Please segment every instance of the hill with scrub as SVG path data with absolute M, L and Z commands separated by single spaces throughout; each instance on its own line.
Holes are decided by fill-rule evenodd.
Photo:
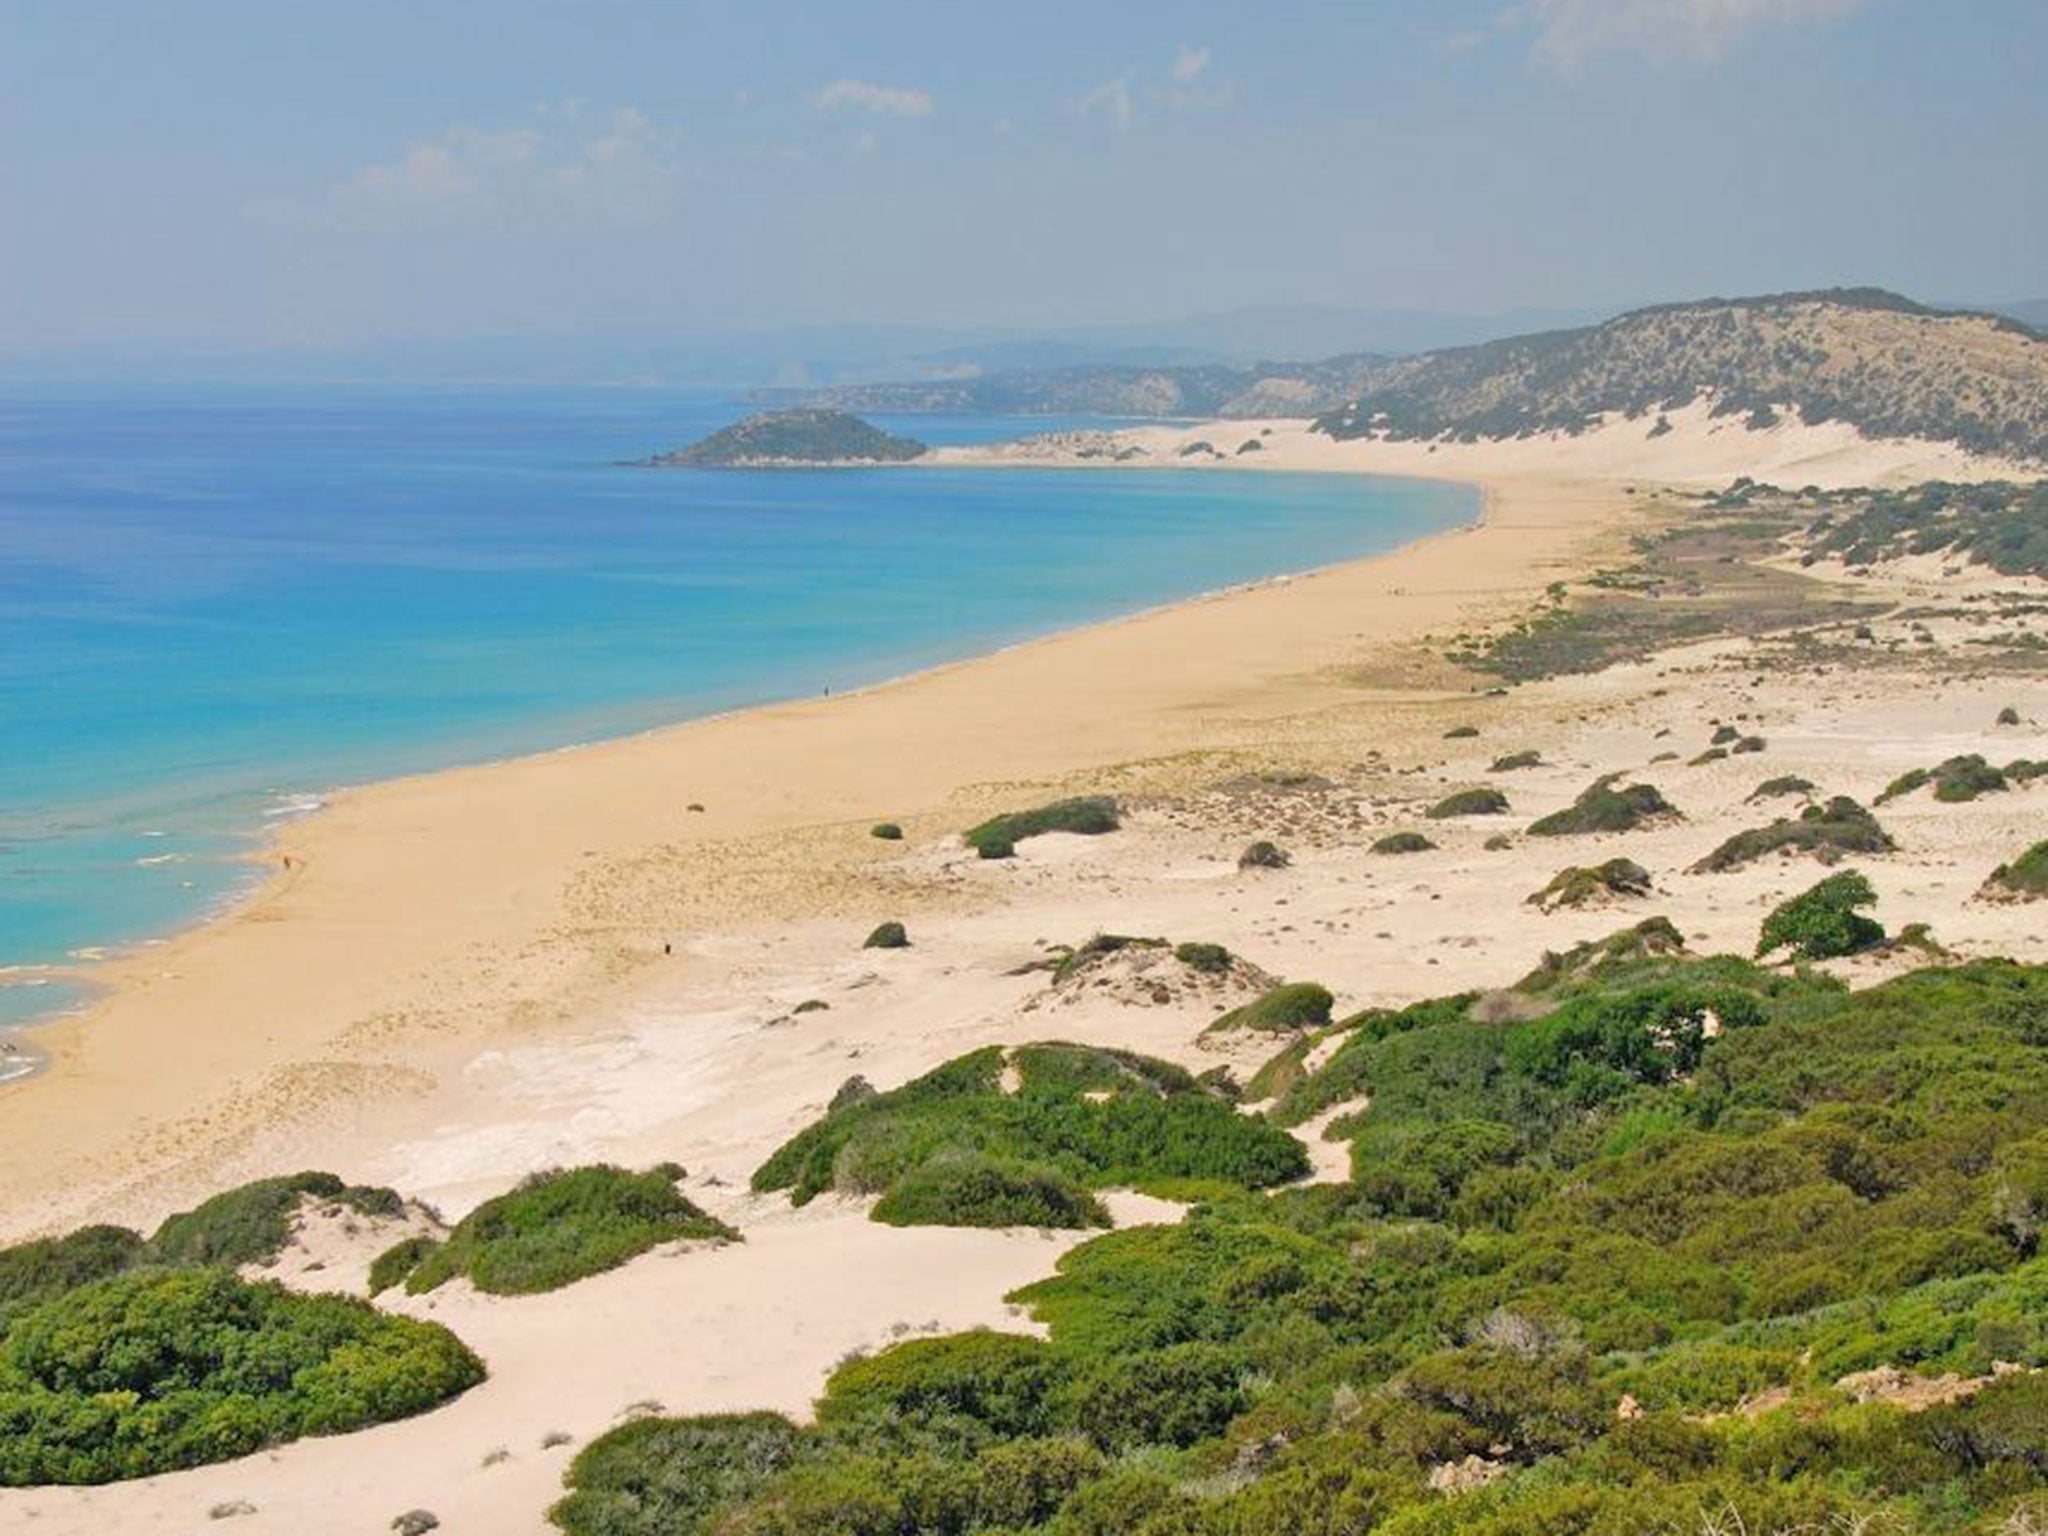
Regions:
M 755 414 L 679 450 L 654 456 L 645 463 L 651 467 L 742 468 L 901 463 L 920 457 L 927 451 L 922 441 L 893 435 L 841 410 L 802 408 Z
M 1754 428 L 1773 427 L 1789 412 L 1811 426 L 1842 420 L 1869 436 L 1923 439 L 2014 458 L 2048 459 L 2048 338 L 2006 317 L 1933 310 L 1882 290 L 1852 289 L 1682 303 L 1634 311 L 1597 326 L 1516 338 L 1406 358 L 1376 373 L 1352 401 L 1318 419 L 1318 428 L 1334 437 L 1482 439 L 1584 430 L 1613 415 L 1648 419 L 1647 431 L 1660 432 L 1662 414 L 1703 401 Z
M 2048 338 L 2010 316 L 1933 309 L 1884 290 L 1861 288 L 1684 302 L 1639 309 L 1603 323 L 1397 357 L 1358 352 L 1314 362 L 1027 370 L 912 383 L 859 385 L 818 392 L 809 402 L 842 410 L 1196 418 L 1315 417 L 1319 430 L 1337 438 L 1494 440 L 1548 432 L 1577 433 L 1615 416 L 1643 419 L 1647 433 L 1662 434 L 1664 414 L 1699 402 L 1761 430 L 1793 415 L 1810 426 L 1845 421 L 1866 435 L 1950 443 L 1982 454 L 2048 461 Z

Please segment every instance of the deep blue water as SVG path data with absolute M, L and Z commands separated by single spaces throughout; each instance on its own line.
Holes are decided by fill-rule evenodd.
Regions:
M 650 390 L 436 390 L 365 387 L 259 395 L 246 391 L 0 392 L 0 967 L 50 963 L 186 923 L 250 879 L 244 855 L 268 821 L 340 782 L 567 743 L 752 702 L 855 685 L 1203 590 L 1387 548 L 1471 516 L 1476 500 L 1460 487 L 1333 476 L 1100 470 L 645 471 L 618 462 L 690 440 L 741 413 L 719 398 Z M 1052 425 L 984 419 L 895 423 L 932 441 L 990 440 Z M 0 1020 L 49 1005 L 57 990 L 0 986 Z

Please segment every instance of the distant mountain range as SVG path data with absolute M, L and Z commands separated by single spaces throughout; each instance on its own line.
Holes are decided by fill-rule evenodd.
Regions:
M 812 391 L 807 400 L 839 410 L 882 413 L 961 412 L 1178 417 L 1314 416 L 1334 436 L 1494 438 L 1557 430 L 1577 432 L 1605 414 L 1650 415 L 1711 397 L 1718 413 L 1741 412 L 1756 426 L 1772 425 L 1789 408 L 1810 423 L 1844 419 L 1868 434 L 1953 442 L 1979 451 L 2048 460 L 2048 339 L 2007 314 L 1934 310 L 1882 289 L 1841 289 L 1734 299 L 1717 298 L 1641 309 L 1595 324 L 1393 357 L 1372 353 L 1341 355 L 1312 363 L 1032 369 Z

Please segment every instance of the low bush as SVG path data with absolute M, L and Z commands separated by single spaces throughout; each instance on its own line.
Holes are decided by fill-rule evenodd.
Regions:
M 1824 863 L 1832 863 L 1849 854 L 1874 854 L 1892 851 L 1896 845 L 1869 810 L 1847 797 L 1835 796 L 1824 804 L 1807 806 L 1795 820 L 1782 818 L 1765 827 L 1750 829 L 1732 836 L 1692 867 L 1694 873 L 1727 871 L 1775 853 L 1812 855 Z
M 1989 878 L 1986 887 L 1989 894 L 2012 898 L 2029 899 L 2048 896 L 2048 839 L 2034 844 L 2010 863 L 1998 865 Z
M 777 1413 L 753 1412 L 686 1418 L 640 1418 L 615 1428 L 581 1449 L 563 1476 L 568 1493 L 549 1510 L 550 1518 L 569 1536 L 706 1536 L 723 1510 L 760 1492 L 773 1478 L 798 1462 L 805 1450 L 800 1430 Z
M 1192 941 L 1179 944 L 1174 949 L 1175 958 L 1189 968 L 1205 974 L 1216 975 L 1225 974 L 1230 970 L 1234 958 L 1230 950 L 1223 945 L 1207 942 Z
M 2009 786 L 2007 775 L 1976 753 L 1952 757 L 1930 769 L 1915 769 L 1897 777 L 1876 797 L 1875 804 L 1883 804 L 1911 793 L 1929 784 L 1933 784 L 1933 798 L 1944 803 L 1966 803 L 1985 793 L 2005 791 Z
M 1287 851 L 1271 841 L 1259 840 L 1248 845 L 1239 858 L 1237 866 L 1241 869 L 1259 868 L 1266 869 L 1282 869 L 1289 866 L 1291 858 Z
M 1534 750 L 1523 750 L 1496 758 L 1490 765 L 1488 771 L 1492 773 L 1510 772 L 1542 766 L 1542 760 L 1539 752 Z
M 1812 781 L 1796 775 L 1781 775 L 1762 781 L 1746 798 L 1748 802 L 1752 802 L 1795 795 L 1810 795 L 1816 787 Z
M 1096 836 L 1115 831 L 1121 826 L 1120 809 L 1115 799 L 1103 795 L 1063 799 L 1028 811 L 1001 814 L 965 831 L 963 841 L 985 859 L 1007 858 L 1014 854 L 1017 842 L 1054 831 Z
M 1764 919 L 1756 952 L 1758 958 L 1787 947 L 1799 959 L 1818 960 L 1850 955 L 1878 946 L 1886 941 L 1883 927 L 1858 910 L 1873 905 L 1878 897 L 1865 876 L 1858 871 L 1846 870 L 1826 878 L 1803 893 L 1780 904 Z
M 1432 819 L 1445 819 L 1478 815 L 1503 814 L 1510 809 L 1507 797 L 1500 790 L 1490 787 L 1478 787 L 1452 794 L 1430 807 L 1425 814 Z
M 466 1276 L 479 1290 L 496 1294 L 525 1294 L 552 1290 L 619 1265 L 662 1242 L 685 1240 L 737 1240 L 740 1234 L 692 1204 L 675 1188 L 683 1170 L 670 1163 L 639 1174 L 607 1164 L 537 1172 L 508 1193 L 482 1203 L 452 1229 L 445 1241 L 425 1252 L 403 1282 L 410 1293 L 425 1293 L 458 1276 Z
M 158 1260 L 175 1265 L 214 1264 L 232 1267 L 273 1261 L 290 1239 L 290 1218 L 305 1196 L 337 1203 L 368 1216 L 397 1217 L 404 1207 L 397 1193 L 387 1188 L 347 1185 L 333 1173 L 311 1171 L 255 1181 L 212 1197 L 193 1210 L 168 1217 L 151 1237 L 150 1248 Z
M 107 1278 L 147 1263 L 152 1254 L 140 1235 L 126 1228 L 97 1224 L 60 1237 L 37 1239 L 0 1250 L 0 1330 L 4 1330 L 9 1313 L 96 1280 Z
M 1330 1023 L 1334 998 L 1327 988 L 1315 983 L 1292 983 L 1273 987 L 1259 997 L 1218 1017 L 1209 1027 L 1209 1034 L 1237 1030 L 1290 1031 L 1316 1027 Z
M 898 1226 L 927 1225 L 999 1228 L 1020 1226 L 1075 1229 L 1110 1226 L 1109 1214 L 1099 1201 L 1065 1174 L 1049 1166 L 989 1156 L 974 1150 L 946 1149 L 913 1166 L 891 1183 L 871 1213 L 875 1221 Z
M 1480 733 L 1477 727 L 1469 724 L 1455 726 L 1443 733 L 1443 739 L 1450 740 L 1477 738 Z
M 1371 852 L 1380 855 L 1401 855 L 1433 850 L 1438 846 L 1422 833 L 1413 831 L 1402 831 L 1380 837 L 1371 844 Z
M 373 1297 L 403 1282 L 439 1244 L 436 1238 L 422 1234 L 416 1234 L 400 1240 L 382 1251 L 373 1259 L 367 1274 L 367 1291 Z
M 1618 775 L 1607 775 L 1597 780 L 1576 798 L 1573 805 L 1536 820 L 1528 829 L 1531 835 L 1548 836 L 1628 831 L 1654 821 L 1676 817 L 1676 810 L 1655 787 L 1644 783 L 1617 787 Z
M 1530 895 L 1526 900 L 1546 910 L 1581 906 L 1609 898 L 1636 898 L 1649 895 L 1652 889 L 1650 873 L 1640 865 L 1625 858 L 1614 858 L 1592 867 L 1572 866 L 1560 871 L 1540 890 Z
M 897 1089 L 842 1103 L 784 1144 L 752 1176 L 757 1192 L 787 1190 L 798 1205 L 827 1190 L 884 1195 L 877 1219 L 952 1222 L 959 1212 L 1015 1210 L 1039 1202 L 1023 1220 L 1045 1225 L 1096 1225 L 1100 1208 L 1074 1199 L 1074 1191 L 1200 1178 L 1254 1189 L 1286 1181 L 1306 1170 L 1306 1156 L 1295 1139 L 1260 1120 L 1242 1115 L 1180 1068 L 1131 1053 L 1063 1044 L 1038 1044 L 1008 1052 L 991 1046 L 954 1060 Z M 1046 1184 L 1048 1170 L 1064 1183 Z
M 869 832 L 874 839 L 890 841 L 902 841 L 905 835 L 900 824 L 885 821 L 874 825 Z
M 337 1433 L 425 1411 L 482 1380 L 483 1366 L 451 1333 L 437 1325 L 383 1314 L 361 1301 L 335 1295 L 305 1296 L 272 1284 L 248 1284 L 220 1267 L 143 1270 L 81 1285 L 12 1315 L 0 1346 L 0 1484 L 93 1483 L 149 1475 L 227 1459 L 309 1434 Z
M 899 949 L 909 947 L 910 943 L 905 926 L 899 921 L 891 920 L 878 924 L 863 941 L 862 949 Z

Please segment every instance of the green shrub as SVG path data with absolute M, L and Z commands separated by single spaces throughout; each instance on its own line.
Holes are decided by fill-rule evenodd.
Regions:
M 1780 904 L 1765 918 L 1756 952 L 1758 957 L 1788 946 L 1797 958 L 1819 960 L 1854 954 L 1884 943 L 1884 928 L 1857 910 L 1874 904 L 1877 897 L 1866 876 L 1849 869 L 1828 877 L 1805 892 Z
M 1752 802 L 1795 795 L 1810 795 L 1816 787 L 1810 780 L 1796 775 L 1781 775 L 1764 780 L 1746 798 L 1748 802 Z
M 799 1429 L 777 1413 L 753 1412 L 682 1418 L 640 1418 L 615 1428 L 580 1450 L 563 1476 L 568 1493 L 549 1510 L 550 1518 L 569 1536 L 705 1536 L 723 1511 L 760 1493 L 776 1476 L 802 1460 L 806 1448 Z
M 1382 836 L 1372 843 L 1371 850 L 1374 854 L 1387 855 L 1411 854 L 1435 849 L 1437 845 L 1423 834 L 1413 831 L 1403 831 Z
M 458 1276 L 466 1276 L 479 1290 L 496 1294 L 526 1294 L 551 1290 L 617 1266 L 663 1242 L 686 1240 L 738 1240 L 738 1232 L 700 1210 L 675 1189 L 683 1171 L 670 1163 L 638 1174 L 607 1164 L 537 1172 L 508 1193 L 484 1202 L 459 1222 L 442 1243 L 425 1252 L 404 1282 L 409 1293 L 425 1293 Z
M 1503 792 L 1489 786 L 1470 789 L 1452 794 L 1430 807 L 1425 814 L 1432 819 L 1445 819 L 1477 815 L 1503 814 L 1509 810 L 1509 802 Z
M 1488 771 L 1492 773 L 1515 771 L 1542 766 L 1542 760 L 1539 752 L 1534 750 L 1523 750 L 1496 758 L 1490 765 Z
M 890 841 L 901 841 L 904 837 L 903 830 L 899 823 L 885 821 L 875 824 L 870 831 L 870 835 L 876 839 Z
M 872 930 L 863 942 L 863 949 L 898 949 L 910 947 L 910 943 L 905 926 L 900 921 L 890 920 L 882 923 Z
M 309 1434 L 336 1433 L 411 1415 L 437 1405 L 483 1379 L 483 1366 L 453 1335 L 437 1325 L 385 1315 L 356 1299 L 295 1294 L 273 1284 L 249 1284 L 220 1268 L 142 1271 L 88 1283 L 14 1314 L 0 1345 L 0 1484 L 91 1483 L 148 1475 L 226 1459 Z
M 1031 810 L 1001 814 L 965 831 L 963 841 L 985 859 L 1007 858 L 1014 854 L 1015 844 L 1028 838 L 1056 831 L 1098 836 L 1120 828 L 1120 808 L 1113 798 L 1104 796 L 1066 798 Z
M 215 1196 L 193 1210 L 166 1218 L 149 1241 L 153 1253 L 164 1262 L 177 1265 L 214 1264 L 235 1267 L 274 1260 L 290 1239 L 290 1219 L 305 1196 L 335 1202 L 368 1216 L 397 1217 L 403 1210 L 401 1198 L 391 1189 L 348 1185 L 330 1172 L 307 1172 L 259 1180 Z
M 1655 787 L 1643 783 L 1616 788 L 1619 774 L 1601 777 L 1578 796 L 1573 805 L 1536 820 L 1528 829 L 1531 835 L 1548 836 L 1627 831 L 1659 819 L 1677 816 L 1675 809 Z
M 1132 949 L 1160 949 L 1166 947 L 1166 941 L 1159 938 L 1100 933 L 1084 941 L 1081 945 L 1070 950 L 1054 965 L 1052 974 L 1055 982 L 1065 980 L 1098 958 Z
M 1259 840 L 1248 845 L 1238 860 L 1238 868 L 1284 869 L 1291 863 L 1291 857 L 1284 849 L 1271 841 Z
M 1189 968 L 1205 974 L 1218 975 L 1228 973 L 1234 958 L 1230 950 L 1220 944 L 1197 941 L 1179 943 L 1174 950 L 1175 958 Z
M 1910 793 L 1930 783 L 1934 786 L 1934 799 L 1948 803 L 1968 802 L 1984 793 L 2003 791 L 2009 787 L 2006 774 L 1976 753 L 1949 758 L 1931 769 L 1914 769 L 1894 779 L 1876 799 L 1875 803 L 1882 804 Z
M 4 1331 L 9 1312 L 149 1262 L 149 1247 L 137 1233 L 117 1226 L 99 1225 L 80 1229 L 62 1237 L 37 1239 L 0 1250 L 0 1331 Z
M 874 1220 L 895 1226 L 932 1225 L 999 1228 L 1021 1226 L 1048 1228 L 1108 1227 L 1110 1216 L 1098 1200 L 1057 1169 L 1042 1165 L 995 1158 L 973 1150 L 947 1149 L 908 1170 L 892 1182 L 872 1212 Z
M 1591 867 L 1572 866 L 1560 871 L 1540 890 L 1532 894 L 1527 900 L 1546 909 L 1581 906 L 1608 897 L 1634 898 L 1650 895 L 1651 879 L 1648 871 L 1632 860 L 1616 858 Z
M 1998 866 L 1989 878 L 1988 885 L 1996 894 L 2026 898 L 2048 895 L 2048 839 L 2033 845 L 2010 863 Z
M 1334 999 L 1328 989 L 1316 983 L 1292 983 L 1273 987 L 1257 998 L 1218 1017 L 1209 1027 L 1209 1033 L 1243 1029 L 1270 1031 L 1287 1031 L 1311 1028 L 1329 1023 Z
M 373 1297 L 406 1280 L 439 1244 L 437 1239 L 424 1235 L 413 1235 L 400 1240 L 381 1252 L 373 1259 L 367 1274 L 367 1291 Z
M 1808 853 L 1829 864 L 1848 854 L 1873 854 L 1891 851 L 1896 845 L 1870 812 L 1848 797 L 1836 796 L 1824 804 L 1807 806 L 1797 819 L 1780 819 L 1765 827 L 1750 829 L 1730 837 L 1691 868 L 1695 873 L 1727 871 L 1774 853 Z
M 1004 1091 L 1005 1051 L 993 1046 L 954 1060 L 901 1087 L 836 1106 L 777 1150 L 752 1176 L 757 1192 L 787 1190 L 799 1206 L 826 1190 L 884 1194 L 875 1217 L 903 1222 L 945 1221 L 990 1210 L 1013 1222 L 1047 1223 L 1055 1213 L 1094 1225 L 1101 1210 L 1077 1192 L 1120 1185 L 1203 1178 L 1256 1189 L 1297 1177 L 1308 1167 L 1298 1141 L 1260 1120 L 1242 1115 L 1180 1068 L 1131 1053 L 1062 1044 L 1037 1044 L 1009 1053 L 1016 1091 Z
M 1055 1399 L 1066 1377 L 1065 1363 L 1042 1339 L 983 1329 L 933 1339 L 911 1340 L 841 1365 L 829 1378 L 817 1406 L 818 1422 L 828 1429 L 880 1424 L 919 1424 L 958 1438 L 1037 1436 L 1059 1427 Z
M 1480 733 L 1477 726 L 1466 724 L 1451 728 L 1443 733 L 1443 739 L 1450 740 L 1476 738 Z
M 1138 1355 L 1113 1358 L 1080 1375 L 1069 1389 L 1073 1423 L 1101 1449 L 1114 1454 L 1154 1445 L 1188 1446 L 1219 1433 L 1247 1406 L 1244 1363 L 1238 1353 L 1208 1342 L 1192 1342 Z

